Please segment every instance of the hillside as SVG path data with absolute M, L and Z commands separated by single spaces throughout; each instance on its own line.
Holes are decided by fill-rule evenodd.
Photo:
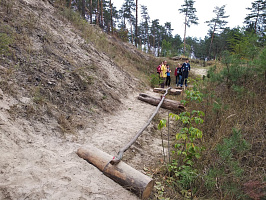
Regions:
M 68 18 L 64 14 L 65 10 L 46 1 L 24 0 L 14 0 L 10 1 L 0 1 L 0 32 L 1 36 L 0 77 L 0 132 L 1 136 L 0 145 L 0 199 L 136 199 L 138 198 L 106 177 L 94 167 L 78 157 L 75 152 L 80 146 L 93 145 L 112 155 L 116 154 L 120 148 L 134 136 L 136 132 L 154 111 L 155 107 L 136 101 L 136 97 L 139 91 L 146 90 L 146 83 L 137 77 L 142 76 L 138 68 L 132 66 L 137 65 L 141 68 L 155 62 L 154 58 L 139 53 L 133 46 L 121 42 L 103 33 L 96 27 L 86 28 L 82 21 L 76 24 Z M 159 139 L 148 140 L 151 134 L 149 131 L 132 147 L 132 151 L 125 155 L 125 160 L 132 166 L 140 170 L 145 166 L 143 160 L 151 160 L 161 152 Z

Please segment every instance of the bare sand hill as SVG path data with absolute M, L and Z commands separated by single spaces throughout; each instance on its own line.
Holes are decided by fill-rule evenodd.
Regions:
M 0 199 L 47 199 L 52 200 L 67 199 L 116 200 L 124 199 L 133 200 L 138 198 L 105 176 L 97 169 L 76 155 L 77 148 L 82 147 L 86 149 L 88 145 L 92 145 L 112 155 L 116 155 L 120 148 L 132 138 L 154 112 L 156 107 L 144 103 L 137 100 L 138 92 L 136 88 L 142 84 L 141 80 L 134 77 L 117 65 L 105 54 L 96 49 L 90 39 L 86 41 L 79 36 L 78 32 L 64 17 L 60 16 L 57 11 L 49 1 L 21 0 L 1 1 L 0 12 L 1 20 L 0 26 L 5 33 L 13 37 L 15 42 L 11 45 L 12 51 L 11 56 L 0 56 Z M 145 165 L 150 165 L 159 160 L 162 154 L 161 141 L 156 133 L 154 125 L 150 125 L 147 130 L 126 153 L 123 159 L 126 163 L 144 173 L 143 169 Z M 127 48 L 134 55 L 135 48 L 126 46 L 120 49 Z M 138 54 L 139 59 L 148 59 L 143 54 Z M 152 94 L 151 90 L 146 92 Z M 7 13 L 6 8 L 10 9 Z

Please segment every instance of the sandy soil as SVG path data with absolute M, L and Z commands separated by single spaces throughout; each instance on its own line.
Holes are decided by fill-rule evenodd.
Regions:
M 193 68 L 193 67 L 192 65 L 191 71 L 195 74 L 202 76 L 205 75 L 206 77 L 207 73 L 207 69 L 205 68 Z
M 9 109 L 16 101 L 8 98 L 1 90 L 0 111 L 0 132 L 1 136 L 0 145 L 0 199 L 115 199 L 139 199 L 104 175 L 96 168 L 77 156 L 76 151 L 80 146 L 86 149 L 86 145 L 92 145 L 112 155 L 116 155 L 119 149 L 129 141 L 143 125 L 155 110 L 155 107 L 139 101 L 136 99 L 137 93 L 131 94 L 129 97 L 122 100 L 121 111 L 113 115 L 106 115 L 99 119 L 85 130 L 81 131 L 75 135 L 69 135 L 65 138 L 59 138 L 55 135 L 47 135 L 46 133 L 51 131 L 52 124 L 30 124 L 25 119 L 21 119 L 14 121 L 10 118 Z M 126 153 L 124 161 L 140 170 L 146 164 L 142 161 L 157 156 L 161 153 L 160 139 L 153 138 L 145 133 L 132 148 Z M 145 152 L 148 148 L 149 152 Z
M 20 114 L 13 118 L 14 107 L 18 106 L 23 110 L 23 106 L 33 105 L 32 99 L 26 98 L 22 87 L 17 87 L 17 97 L 10 97 L 0 88 L 0 190 L 0 199 L 47 199 L 51 200 L 70 199 L 104 200 L 139 199 L 135 195 L 126 190 L 104 175 L 95 167 L 77 156 L 76 152 L 78 148 L 82 147 L 86 149 L 88 145 L 92 145 L 112 155 L 116 155 L 120 148 L 130 141 L 131 139 L 144 124 L 155 110 L 155 107 L 137 100 L 138 93 L 131 92 L 135 82 L 112 63 L 111 59 L 102 53 L 95 50 L 92 45 L 88 45 L 89 53 L 82 49 L 80 43 L 86 43 L 71 31 L 71 26 L 67 26 L 61 21 L 53 16 L 54 8 L 46 1 L 22 0 L 16 2 L 16 6 L 22 4 L 20 14 L 29 12 L 39 15 L 42 11 L 39 23 L 39 28 L 45 26 L 54 37 L 59 38 L 61 46 L 57 49 L 67 49 L 73 55 L 79 55 L 78 60 L 87 64 L 93 61 L 100 63 L 101 68 L 108 73 L 108 84 L 100 80 L 108 90 L 114 90 L 113 95 L 122 101 L 116 114 L 100 114 L 100 118 L 84 120 L 94 123 L 86 124 L 82 130 L 73 134 L 62 135 L 58 129 L 58 121 L 45 116 L 40 120 L 31 120 Z M 139 139 L 125 155 L 123 161 L 141 171 L 149 158 L 150 162 L 161 153 L 160 140 L 150 135 L 152 127 L 149 127 Z M 36 50 L 41 49 L 41 42 L 32 37 L 32 47 Z M 129 90 L 129 96 L 124 93 L 125 89 Z M 54 62 L 53 67 L 60 67 L 61 65 L 56 66 Z M 0 66 L 4 71 L 5 67 Z

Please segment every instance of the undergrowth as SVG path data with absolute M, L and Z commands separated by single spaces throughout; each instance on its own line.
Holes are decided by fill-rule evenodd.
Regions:
M 265 198 L 265 182 L 266 178 L 265 173 L 265 136 L 266 118 L 265 114 L 266 102 L 265 103 L 266 96 L 265 89 L 266 78 L 265 57 L 266 49 L 262 49 L 255 59 L 251 61 L 244 60 L 240 57 L 236 55 L 225 54 L 222 65 L 211 67 L 206 78 L 203 80 L 192 81 L 194 88 L 186 91 L 186 102 L 189 98 L 188 110 L 185 114 L 174 115 L 174 119 L 184 122 L 179 124 L 182 128 L 176 133 L 175 143 L 172 147 L 173 151 L 172 156 L 172 161 L 168 163 L 168 167 L 162 168 L 162 174 L 163 178 L 157 178 L 164 187 L 164 193 L 162 199 L 167 198 L 176 199 L 176 191 L 186 199 L 261 199 Z M 199 116 L 205 123 L 191 126 L 193 114 L 200 111 L 206 114 Z M 197 128 L 195 133 L 200 133 L 198 140 L 193 146 L 194 150 L 190 149 L 195 138 L 190 138 L 194 135 L 188 131 Z M 200 99 L 198 94 L 203 100 L 199 102 L 193 100 Z M 206 149 L 203 152 L 200 148 Z M 185 120 L 181 118 L 185 116 Z M 162 124 L 158 127 L 163 127 Z

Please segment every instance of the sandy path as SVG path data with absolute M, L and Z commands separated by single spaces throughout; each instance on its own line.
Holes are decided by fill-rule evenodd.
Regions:
M 136 100 L 137 93 L 131 95 L 126 99 L 122 100 L 121 111 L 113 115 L 107 115 L 100 119 L 96 119 L 97 124 L 79 132 L 76 136 L 70 136 L 66 139 L 62 139 L 58 138 L 52 129 L 53 124 L 47 124 L 41 123 L 33 125 L 24 119 L 13 121 L 10 118 L 8 111 L 12 103 L 16 103 L 4 96 L 0 103 L 0 132 L 1 136 L 0 145 L 0 199 L 94 199 L 114 199 L 112 200 L 129 199 L 133 200 L 138 198 L 105 176 L 96 168 L 77 156 L 75 152 L 79 147 L 86 148 L 86 145 L 93 145 L 102 150 L 112 155 L 116 155 L 119 149 L 129 141 L 143 125 L 155 110 L 155 107 Z M 146 136 L 142 136 L 141 140 L 142 146 L 139 141 L 137 145 L 131 149 L 139 149 L 138 154 L 129 162 L 131 166 L 141 169 L 144 163 L 140 163 L 144 156 L 154 157 L 156 153 L 161 153 L 160 142 L 153 139 L 154 144 L 149 148 Z M 146 155 L 143 149 L 151 149 Z M 129 149 L 128 155 L 132 153 Z
M 207 69 L 205 68 L 193 68 L 192 66 L 191 71 L 193 72 L 197 75 L 203 76 L 204 74 L 206 77 L 207 73 Z

